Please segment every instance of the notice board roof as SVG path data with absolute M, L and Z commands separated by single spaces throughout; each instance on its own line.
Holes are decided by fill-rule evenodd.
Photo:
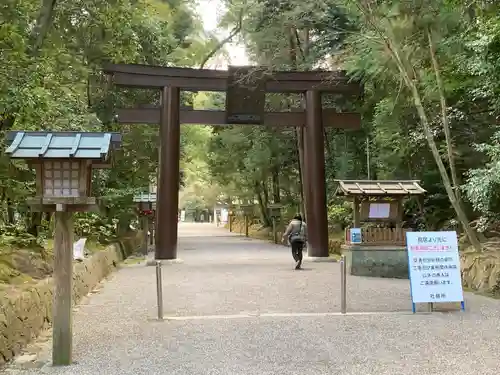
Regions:
M 157 199 L 156 194 L 157 193 L 140 193 L 142 194 L 135 195 L 133 198 L 133 202 L 139 203 L 140 202 L 156 202 Z

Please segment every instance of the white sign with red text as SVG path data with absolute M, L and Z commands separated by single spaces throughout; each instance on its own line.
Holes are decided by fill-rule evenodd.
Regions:
M 411 294 L 413 303 L 448 302 L 463 302 L 463 292 L 461 278 L 460 259 L 458 249 L 457 233 L 453 231 L 447 232 L 407 232 L 407 245 L 409 265 L 409 270 Z

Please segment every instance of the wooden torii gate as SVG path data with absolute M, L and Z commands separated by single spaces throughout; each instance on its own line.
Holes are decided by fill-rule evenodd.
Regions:
M 336 93 L 348 96 L 360 96 L 363 88 L 357 82 L 350 82 L 343 71 L 331 72 L 317 71 L 299 72 L 295 71 L 267 72 L 263 68 L 249 67 L 229 67 L 228 71 L 203 69 L 180 68 L 127 64 L 106 64 L 103 69 L 106 74 L 112 75 L 114 86 L 161 90 L 161 106 L 157 108 L 118 109 L 116 114 L 118 123 L 159 124 L 160 144 L 159 169 L 157 192 L 156 249 L 154 258 L 164 260 L 177 258 L 177 234 L 180 140 L 180 124 L 233 125 L 237 124 L 303 128 L 303 186 L 309 235 L 308 255 L 312 257 L 328 257 L 328 230 L 325 179 L 324 127 L 351 129 L 360 129 L 360 115 L 356 113 L 339 113 L 334 109 L 322 109 L 322 92 Z M 195 110 L 180 106 L 180 90 L 193 91 L 226 91 L 226 111 Z M 286 112 L 264 112 L 265 92 L 300 93 L 305 95 L 305 110 Z

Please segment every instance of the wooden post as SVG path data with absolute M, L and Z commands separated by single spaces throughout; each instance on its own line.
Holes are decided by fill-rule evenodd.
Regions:
M 150 232 L 151 233 L 149 239 L 149 243 L 150 245 L 154 245 L 155 227 L 155 226 L 151 224 L 153 224 L 153 220 L 152 219 L 148 219 L 150 220 L 148 224 L 149 224 Z
M 244 221 L 245 229 L 245 236 L 248 237 L 249 237 L 249 224 L 248 215 L 245 215 Z
M 273 216 L 272 219 L 272 223 L 273 239 L 275 244 L 279 243 L 278 242 L 278 240 L 276 228 L 276 217 Z
M 142 251 L 145 256 L 149 255 L 148 254 L 148 242 L 149 220 L 148 216 L 144 215 L 141 218 L 142 223 L 143 237 L 143 247 Z
M 54 268 L 53 277 L 55 290 L 53 304 L 53 350 L 52 357 L 54 366 L 65 366 L 72 364 L 72 276 L 73 266 L 72 262 L 73 258 L 72 254 L 73 232 L 72 213 L 63 211 L 55 211 L 54 260 Z
M 360 203 L 358 198 L 354 196 L 353 201 L 353 222 L 354 228 L 360 228 Z
M 399 233 L 400 232 L 402 227 L 403 217 L 403 208 L 402 201 L 403 200 L 399 199 L 397 201 L 397 210 L 396 229 Z

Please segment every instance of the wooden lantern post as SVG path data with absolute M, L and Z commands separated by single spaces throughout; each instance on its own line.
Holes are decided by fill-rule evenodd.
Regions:
M 219 227 L 222 219 L 222 211 L 224 207 L 222 204 L 216 204 L 214 208 L 214 220 L 217 227 Z
M 26 201 L 34 212 L 54 212 L 55 222 L 54 245 L 54 270 L 53 274 L 54 284 L 53 319 L 53 352 L 52 357 L 54 366 L 70 365 L 72 361 L 72 312 L 73 250 L 73 223 L 72 212 L 99 211 L 96 198 L 91 196 L 92 176 L 92 168 L 109 168 L 111 151 L 121 144 L 121 135 L 117 133 L 39 132 L 12 131 L 8 133 L 6 139 L 8 146 L 6 153 L 11 159 L 24 159 L 36 172 L 36 196 Z
M 156 202 L 156 193 L 142 193 L 133 197 L 133 202 L 137 204 L 137 209 L 140 216 L 141 228 L 143 232 L 142 252 L 146 257 L 148 253 L 148 248 L 149 238 L 148 234 L 151 229 L 151 238 L 153 238 L 153 234 L 150 225 L 151 218 L 155 216 Z
M 235 212 L 233 207 L 232 205 L 229 209 L 228 214 L 229 230 L 231 233 L 233 229 L 232 227 L 234 219 Z
M 244 217 L 244 219 L 245 237 L 249 237 L 249 220 L 252 215 L 253 218 L 254 209 L 254 205 L 252 204 L 240 204 L 240 208 Z
M 245 219 L 244 218 L 244 214 L 241 208 L 237 208 L 235 214 L 235 218 L 237 215 L 237 217 Z M 242 226 L 240 225 L 239 233 L 242 234 L 243 229 L 244 230 Z
M 282 205 L 278 204 L 271 204 L 267 206 L 269 218 L 270 216 L 272 221 L 272 226 L 273 240 L 276 245 L 278 243 L 277 228 L 277 222 L 281 217 L 281 213 Z
M 154 245 L 155 241 L 156 231 L 156 225 L 155 221 L 156 215 L 156 202 L 153 202 L 152 206 L 153 212 L 154 210 L 154 215 L 149 218 L 149 223 L 150 235 L 149 242 L 150 240 L 150 245 Z

